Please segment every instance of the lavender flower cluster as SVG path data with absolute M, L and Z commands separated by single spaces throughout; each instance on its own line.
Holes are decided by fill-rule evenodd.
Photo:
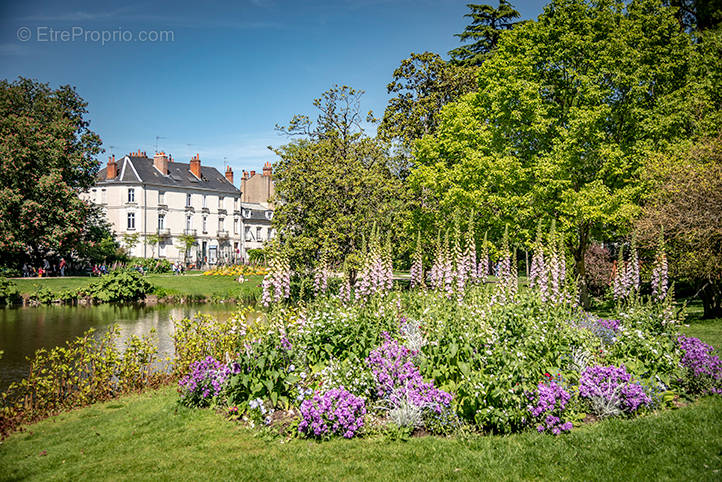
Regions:
M 239 373 L 241 368 L 237 363 L 233 363 L 225 364 L 209 356 L 202 360 L 194 362 L 190 367 L 190 373 L 182 378 L 179 382 L 182 402 L 190 406 L 206 406 L 210 404 L 211 400 L 221 394 L 225 384 L 231 375 Z
M 364 418 L 366 411 L 364 399 L 353 395 L 342 387 L 329 390 L 323 394 L 317 393 L 310 399 L 304 400 L 300 407 L 301 421 L 298 427 L 299 431 L 309 437 L 324 438 L 334 435 L 341 435 L 346 438 L 352 438 L 364 424 Z
M 389 399 L 394 405 L 408 399 L 412 404 L 421 409 L 429 409 L 439 414 L 450 407 L 452 399 L 452 395 L 435 387 L 433 382 L 424 382 L 423 378 L 413 361 L 414 352 L 401 345 L 386 332 L 381 335 L 386 339 L 384 343 L 372 351 L 366 361 L 372 372 L 376 381 L 377 396 L 382 399 Z
M 616 341 L 620 326 L 620 321 L 615 319 L 605 319 L 599 318 L 591 314 L 586 314 L 577 324 L 578 327 L 589 330 L 601 340 L 606 345 L 611 345 Z
M 680 362 L 683 367 L 687 369 L 691 377 L 705 382 L 699 391 L 718 394 L 722 394 L 722 363 L 719 357 L 713 354 L 713 347 L 696 338 L 680 335 L 677 339 L 682 355 Z
M 632 382 L 632 377 L 626 370 L 625 365 L 618 366 L 601 366 L 587 367 L 582 373 L 580 379 L 579 393 L 581 397 L 588 399 L 597 415 L 603 416 L 616 415 L 623 412 L 631 413 L 643 406 L 650 405 L 652 401 L 645 391 L 641 384 Z
M 570 431 L 574 427 L 571 421 L 562 422 L 560 417 L 571 397 L 569 393 L 562 388 L 563 387 L 554 381 L 549 381 L 548 383 L 542 382 L 538 384 L 535 396 L 534 395 L 535 404 L 527 406 L 529 413 L 541 423 L 536 427 L 539 433 L 548 430 L 555 435 Z

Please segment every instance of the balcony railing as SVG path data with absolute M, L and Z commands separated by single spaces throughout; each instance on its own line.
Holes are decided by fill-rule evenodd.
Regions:
M 167 204 L 163 203 L 159 203 L 158 206 L 158 210 L 163 210 L 167 211 L 168 209 L 168 208 Z
M 229 236 L 229 232 L 225 230 L 218 230 L 217 233 L 217 237 L 220 239 L 227 239 Z
M 195 229 L 185 229 L 184 232 L 185 236 L 186 235 L 196 236 L 197 230 Z
M 167 237 L 171 235 L 171 231 L 170 228 L 159 228 L 158 231 L 158 235 L 162 237 Z

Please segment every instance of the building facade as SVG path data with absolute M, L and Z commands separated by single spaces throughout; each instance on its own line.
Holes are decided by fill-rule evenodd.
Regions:
M 206 263 L 210 264 L 237 262 L 244 251 L 243 220 L 241 209 L 241 191 L 233 185 L 233 172 L 229 166 L 223 175 L 215 168 L 202 165 L 198 154 L 187 163 L 175 162 L 171 156 L 161 152 L 150 158 L 143 151 L 136 151 L 118 160 L 111 156 L 106 167 L 99 172 L 96 184 L 86 195 L 92 201 L 102 206 L 121 244 L 136 235 L 137 243 L 133 246 L 126 246 L 132 256 L 165 258 L 171 260 Z M 186 251 L 187 241 L 192 243 Z

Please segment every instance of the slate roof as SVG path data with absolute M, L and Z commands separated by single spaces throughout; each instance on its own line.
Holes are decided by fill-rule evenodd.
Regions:
M 272 218 L 273 209 L 266 208 L 260 204 L 254 203 L 241 203 L 242 215 L 244 219 L 252 221 L 263 224 L 270 224 L 271 220 L 266 213 L 271 213 L 270 216 Z
M 169 175 L 162 175 L 154 166 L 153 159 L 142 156 L 126 156 L 118 161 L 119 178 L 107 180 L 107 167 L 100 170 L 96 179 L 99 185 L 122 183 L 146 183 L 171 187 L 204 189 L 231 194 L 240 194 L 240 190 L 231 183 L 214 167 L 201 165 L 201 179 L 196 178 L 190 171 L 190 163 L 168 162 Z

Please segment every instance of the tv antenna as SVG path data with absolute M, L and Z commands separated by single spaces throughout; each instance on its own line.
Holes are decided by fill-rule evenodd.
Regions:
M 166 137 L 160 136 L 155 136 L 155 152 L 158 153 L 158 140 L 161 139 L 166 139 Z

